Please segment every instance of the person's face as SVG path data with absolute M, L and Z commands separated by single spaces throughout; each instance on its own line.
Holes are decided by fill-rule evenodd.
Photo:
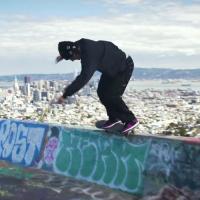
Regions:
M 73 61 L 76 60 L 80 60 L 80 55 L 78 54 L 74 54 L 72 58 L 69 60 Z

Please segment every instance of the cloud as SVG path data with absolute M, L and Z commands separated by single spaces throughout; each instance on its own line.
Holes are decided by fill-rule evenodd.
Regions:
M 149 22 L 137 15 L 133 14 L 128 14 L 118 17 L 109 17 L 105 19 L 99 18 L 80 18 L 68 20 L 63 19 L 39 22 L 40 21 L 23 21 L 23 20 L 11 22 L 6 27 L 1 29 L 1 38 L 0 49 L 4 51 L 11 51 L 17 49 L 17 52 L 24 51 L 34 52 L 43 50 L 49 52 L 47 53 L 53 52 L 53 46 L 60 40 L 76 40 L 82 37 L 97 39 L 102 39 L 114 41 L 122 47 L 130 51 L 146 51 L 153 52 L 151 51 L 166 52 L 180 52 L 184 53 L 191 52 L 191 48 L 194 54 L 199 52 L 199 44 L 198 39 L 200 35 L 198 27 L 181 24 L 163 22 L 156 20 L 156 24 L 153 19 Z M 149 19 L 151 19 L 150 15 Z
M 172 65 L 172 61 L 178 67 L 188 67 L 188 63 L 192 63 L 189 67 L 198 67 L 199 63 L 197 59 L 200 54 L 200 31 L 199 27 L 200 23 L 200 5 L 188 5 L 177 3 L 170 1 L 163 3 L 154 4 L 143 1 L 131 1 L 125 0 L 119 2 L 133 5 L 142 3 L 144 6 L 135 8 L 126 12 L 121 12 L 119 7 L 117 13 L 113 14 L 105 13 L 104 16 L 77 17 L 59 18 L 51 18 L 40 20 L 33 17 L 20 15 L 6 16 L 0 16 L 0 48 L 1 62 L 6 66 L 11 65 L 9 57 L 13 57 L 12 66 L 14 62 L 20 64 L 20 60 L 26 59 L 36 64 L 35 70 L 40 71 L 45 59 L 47 60 L 46 63 L 50 63 L 57 54 L 57 43 L 62 40 L 77 40 L 83 37 L 98 40 L 109 40 L 115 43 L 129 54 L 133 55 L 137 59 L 137 63 L 144 66 L 163 66 Z M 114 0 L 106 1 L 106 2 L 114 3 Z M 187 58 L 187 62 L 181 63 Z M 28 62 L 21 62 L 21 66 L 24 63 L 29 63 Z M 176 56 L 178 59 L 175 61 Z

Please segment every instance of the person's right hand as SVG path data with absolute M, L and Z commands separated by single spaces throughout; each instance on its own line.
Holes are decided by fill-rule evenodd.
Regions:
M 57 101 L 58 104 L 64 104 L 65 102 L 65 98 L 62 96 L 60 96 Z

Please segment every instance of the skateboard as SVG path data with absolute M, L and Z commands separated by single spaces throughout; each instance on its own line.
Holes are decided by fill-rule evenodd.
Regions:
M 133 132 L 135 131 L 131 130 L 126 134 L 123 134 L 122 132 L 124 125 L 123 123 L 119 123 L 114 125 L 113 127 L 105 129 L 104 129 L 101 127 L 105 124 L 106 120 L 100 120 L 95 123 L 96 128 L 100 129 L 105 132 L 110 133 L 116 134 L 118 135 L 127 136 L 131 133 L 135 133 Z

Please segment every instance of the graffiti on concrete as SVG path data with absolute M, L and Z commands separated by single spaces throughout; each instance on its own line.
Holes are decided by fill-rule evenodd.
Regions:
M 91 130 L 75 129 L 56 126 L 11 120 L 0 120 L 0 159 L 24 166 L 34 166 L 63 175 L 81 180 L 87 180 L 87 181 L 133 193 L 142 194 L 146 183 L 150 183 L 154 189 L 158 189 L 167 183 L 173 184 L 178 187 L 182 187 L 187 186 L 193 189 L 200 189 L 200 172 L 199 168 L 200 164 L 200 145 L 192 140 L 176 140 L 153 138 L 138 137 L 125 138 L 114 135 L 102 134 Z M 19 170 L 11 171 L 0 165 L 0 175 L 14 174 L 15 178 L 23 173 Z M 90 194 L 95 197 L 103 195 L 95 192 Z M 87 195 L 90 190 L 88 186 L 83 192 Z M 78 192 L 80 187 L 72 188 L 73 192 Z
M 199 168 L 200 164 L 200 145 L 192 145 L 185 143 L 181 141 L 157 140 L 153 140 L 150 149 L 147 162 L 146 170 L 148 174 L 153 176 L 157 179 L 159 178 L 163 180 L 163 184 L 164 182 L 168 183 L 169 182 L 179 187 L 188 186 L 194 189 L 196 188 L 200 188 L 200 172 Z
M 151 147 L 149 153 L 149 157 L 151 165 L 150 164 L 149 170 L 153 171 L 151 172 L 157 172 L 154 170 L 158 170 L 160 173 L 160 175 L 167 176 L 167 178 L 170 174 L 171 170 L 171 162 L 173 162 L 173 147 L 172 149 L 170 143 L 166 142 L 156 141 L 153 140 L 151 144 Z
M 200 138 L 188 137 L 189 138 L 184 138 L 184 141 L 188 143 L 189 144 L 195 144 L 199 145 L 200 143 Z
M 45 125 L 26 123 L 18 121 L 7 120 L 4 120 L 0 121 L 0 159 L 9 161 L 14 163 L 23 164 L 21 165 L 29 166 L 33 165 L 35 160 L 38 160 L 41 148 L 48 126 L 46 125 Z
M 148 152 L 149 143 L 135 144 L 129 142 L 124 138 L 114 136 L 110 137 L 106 136 L 102 134 L 97 134 L 93 132 L 87 132 L 75 130 L 73 132 L 66 129 L 61 132 L 60 139 L 60 144 L 58 149 L 56 159 L 54 163 L 54 170 L 58 173 L 77 178 L 82 179 L 101 184 L 109 186 L 113 188 L 119 188 L 131 192 L 136 192 L 140 193 L 142 189 L 143 181 L 143 170 L 147 152 Z
M 53 126 L 49 126 L 49 130 L 47 136 L 44 147 L 43 154 L 39 163 L 38 164 L 38 168 L 42 168 L 41 167 L 46 170 L 53 170 L 53 163 L 56 157 L 56 151 L 59 145 L 59 139 L 60 131 L 60 127 Z
M 51 127 L 49 131 L 50 131 L 50 136 L 48 140 L 46 146 L 45 144 L 44 155 L 44 161 L 47 165 L 51 165 L 53 162 L 55 157 L 55 153 L 59 143 L 59 133 L 60 129 L 57 127 Z
M 171 182 L 175 184 L 176 186 L 180 187 L 185 186 L 189 186 L 194 189 L 199 189 L 200 187 L 200 172 L 199 168 L 200 164 L 200 156 L 199 158 L 200 152 L 200 146 L 198 145 L 189 145 L 185 143 L 181 143 L 174 147 L 175 152 L 174 150 L 175 155 L 173 159 L 175 160 L 172 164 Z

